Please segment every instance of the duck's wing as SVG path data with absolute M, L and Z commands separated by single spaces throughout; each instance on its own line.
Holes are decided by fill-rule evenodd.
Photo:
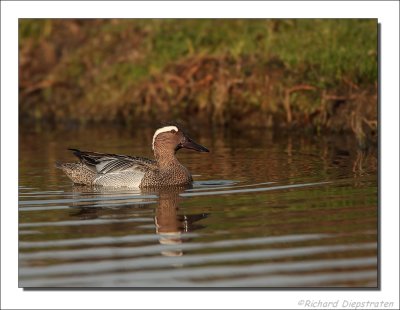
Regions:
M 120 172 L 124 172 L 136 170 L 140 171 L 145 172 L 150 169 L 151 170 L 156 169 L 156 165 L 155 161 L 149 159 L 138 157 L 133 157 L 125 155 L 110 154 L 93 152 L 83 151 L 76 149 L 68 149 L 74 152 L 72 153 L 78 157 L 83 164 L 93 171 L 99 174 L 104 174 Z

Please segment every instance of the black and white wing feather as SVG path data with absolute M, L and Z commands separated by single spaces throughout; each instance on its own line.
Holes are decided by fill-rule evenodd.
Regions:
M 132 171 L 139 171 L 144 172 L 149 169 L 153 169 L 155 165 L 155 161 L 144 158 L 138 157 L 133 157 L 125 155 L 110 154 L 93 152 L 83 151 L 76 149 L 70 149 L 80 160 L 80 161 L 93 171 L 99 174 L 104 174 L 125 172 Z

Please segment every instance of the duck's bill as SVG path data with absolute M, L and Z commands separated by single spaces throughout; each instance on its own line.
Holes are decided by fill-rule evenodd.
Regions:
M 188 139 L 183 143 L 182 142 L 181 147 L 184 148 L 191 149 L 195 150 L 199 152 L 209 152 L 209 150 L 203 146 L 189 139 Z

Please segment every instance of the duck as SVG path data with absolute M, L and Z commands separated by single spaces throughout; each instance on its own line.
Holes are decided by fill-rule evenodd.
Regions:
M 192 176 L 186 167 L 181 164 L 176 157 L 176 152 L 182 148 L 194 150 L 200 152 L 210 152 L 207 148 L 197 143 L 188 136 L 181 128 L 176 125 L 168 125 L 157 129 L 153 135 L 152 144 L 152 148 L 154 155 L 154 160 L 141 157 L 85 151 L 73 148 L 68 148 L 79 160 L 79 162 L 69 163 L 56 163 L 56 167 L 62 170 L 72 181 L 75 184 L 90 186 L 139 188 L 147 188 L 171 186 L 184 186 L 191 185 L 193 181 Z

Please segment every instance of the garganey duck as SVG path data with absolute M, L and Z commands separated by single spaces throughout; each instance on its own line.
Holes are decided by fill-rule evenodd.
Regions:
M 80 184 L 94 186 L 119 187 L 132 187 L 136 188 L 187 185 L 191 184 L 193 180 L 191 175 L 187 169 L 181 164 L 175 156 L 176 152 L 182 148 L 192 149 L 201 152 L 210 152 L 207 148 L 196 143 L 177 126 L 166 126 L 157 129 L 153 137 L 152 146 L 154 154 L 155 160 L 139 157 L 83 151 L 76 149 L 70 149 L 80 160 L 80 162 L 74 163 L 57 163 L 56 167 L 62 169 L 67 176 L 76 184 Z

